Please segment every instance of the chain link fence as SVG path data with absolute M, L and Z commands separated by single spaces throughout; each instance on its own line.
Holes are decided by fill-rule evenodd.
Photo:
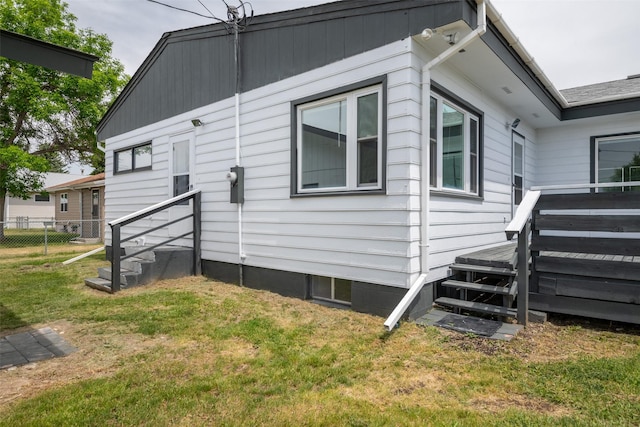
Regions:
M 1 228 L 0 235 L 0 255 L 4 249 L 15 248 L 42 248 L 45 254 L 50 246 L 55 246 L 77 244 L 95 244 L 103 241 L 104 221 L 100 219 L 94 220 L 85 220 L 57 221 L 52 218 L 22 217 L 15 217 L 0 223 Z

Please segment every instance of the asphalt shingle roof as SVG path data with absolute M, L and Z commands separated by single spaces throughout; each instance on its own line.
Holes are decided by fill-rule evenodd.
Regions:
M 635 75 L 626 79 L 600 83 L 584 86 L 566 89 L 560 91 L 570 105 L 572 103 L 584 102 L 595 103 L 610 97 L 622 95 L 627 95 L 631 98 L 640 96 L 640 75 Z

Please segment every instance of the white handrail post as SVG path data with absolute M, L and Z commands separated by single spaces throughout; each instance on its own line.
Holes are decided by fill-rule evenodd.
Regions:
M 121 243 L 120 228 L 120 224 L 111 225 L 112 231 L 112 241 L 111 264 L 111 288 L 112 292 L 116 292 L 120 291 L 120 267 L 121 257 L 120 250 Z
M 531 227 L 529 221 L 527 221 L 524 227 L 520 232 L 518 236 L 518 266 L 517 278 L 518 282 L 517 313 L 517 320 L 519 324 L 526 326 L 528 322 L 529 296 L 529 259 L 530 255 L 529 240 L 529 236 Z

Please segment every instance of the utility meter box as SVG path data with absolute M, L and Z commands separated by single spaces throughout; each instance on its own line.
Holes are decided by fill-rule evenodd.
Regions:
M 244 203 L 244 168 L 239 166 L 234 167 L 230 168 L 230 172 L 226 175 L 230 183 L 230 203 L 237 203 L 241 204 Z

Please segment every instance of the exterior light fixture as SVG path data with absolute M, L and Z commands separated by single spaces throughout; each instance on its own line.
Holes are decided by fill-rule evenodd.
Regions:
M 426 28 L 421 32 L 421 36 L 424 40 L 428 40 L 432 37 L 433 33 L 433 30 Z
M 521 121 L 520 118 L 516 118 L 511 122 L 507 122 L 505 125 L 506 129 L 512 128 L 510 129 L 516 129 Z
M 191 122 L 194 127 L 200 127 L 204 125 L 204 123 L 199 119 L 192 119 Z

